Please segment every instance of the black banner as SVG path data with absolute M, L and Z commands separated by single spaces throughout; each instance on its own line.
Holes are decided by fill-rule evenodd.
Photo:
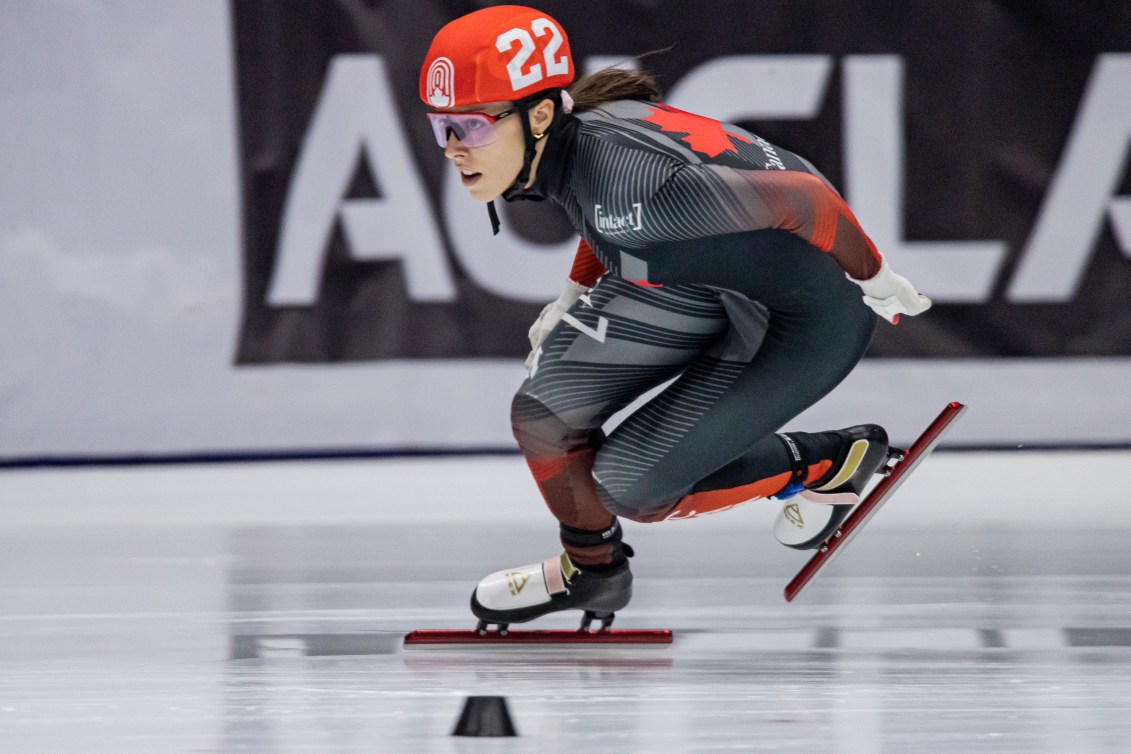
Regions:
M 906 243 L 995 241 L 1003 251 L 962 294 L 939 296 L 929 315 L 878 331 L 870 356 L 966 358 L 1131 355 L 1131 146 L 1131 3 L 1021 2 L 901 3 L 893 18 L 891 4 L 810 0 L 746 2 L 561 2 L 530 2 L 555 17 L 569 33 L 575 60 L 620 58 L 663 49 L 645 62 L 666 90 L 739 64 L 733 61 L 812 60 L 829 68 L 812 115 L 737 121 L 764 138 L 810 159 L 838 188 L 852 182 L 848 168 L 873 170 L 875 160 L 849 139 L 845 113 L 865 113 L 870 98 L 893 90 L 873 87 L 868 71 L 899 72 L 898 108 L 902 159 L 890 208 Z M 432 36 L 446 22 L 489 3 L 426 0 L 410 3 L 310 0 L 266 4 L 247 1 L 232 4 L 239 102 L 245 257 L 245 304 L 238 363 L 373 361 L 383 359 L 525 357 L 527 328 L 543 306 L 530 297 L 510 297 L 470 276 L 455 247 L 458 233 L 443 187 L 447 164 L 432 138 L 417 93 L 418 70 Z M 545 202 L 503 205 L 503 223 L 534 244 L 563 244 L 573 233 L 561 213 Z M 908 275 L 930 295 L 932 282 Z M 475 254 L 492 255 L 489 243 Z

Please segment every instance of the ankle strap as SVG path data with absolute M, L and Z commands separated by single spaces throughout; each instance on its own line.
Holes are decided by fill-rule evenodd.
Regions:
M 795 488 L 803 489 L 807 473 L 807 466 L 803 458 L 801 447 L 789 433 L 779 433 L 777 436 L 786 447 L 791 466 L 791 478 L 785 489 Z
M 614 520 L 613 524 L 606 529 L 597 531 L 580 529 L 561 524 L 561 540 L 563 544 L 574 547 L 590 547 L 607 544 L 616 544 L 621 542 L 622 536 L 622 531 L 619 520 Z

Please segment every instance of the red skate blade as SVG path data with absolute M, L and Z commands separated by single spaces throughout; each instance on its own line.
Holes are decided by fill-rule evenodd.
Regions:
M 905 453 L 902 460 L 894 464 L 889 475 L 881 480 L 856 507 L 834 533 L 816 552 L 784 590 L 785 601 L 791 602 L 820 571 L 832 561 L 834 557 L 876 513 L 887 501 L 910 474 L 934 449 L 945 432 L 967 407 L 959 402 L 951 402 L 946 407 Z
M 505 634 L 489 630 L 484 636 L 473 630 L 415 630 L 405 636 L 404 647 L 413 647 L 454 645 L 477 646 L 527 645 L 646 645 L 671 645 L 673 633 L 667 629 L 611 629 L 604 631 L 583 632 L 578 630 L 510 630 Z

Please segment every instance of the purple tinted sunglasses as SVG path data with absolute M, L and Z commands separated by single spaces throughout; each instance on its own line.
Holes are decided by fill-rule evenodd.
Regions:
M 442 148 L 447 148 L 449 132 L 466 147 L 473 148 L 487 145 L 495 141 L 498 136 L 495 125 L 501 119 L 517 111 L 513 108 L 496 115 L 480 112 L 462 112 L 458 113 L 432 112 L 427 114 L 437 143 Z

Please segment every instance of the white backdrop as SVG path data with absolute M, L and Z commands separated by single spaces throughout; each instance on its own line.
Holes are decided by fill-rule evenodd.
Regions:
M 510 396 L 524 374 L 518 360 L 234 367 L 240 314 L 241 244 L 237 141 L 229 10 L 224 0 L 41 1 L 0 5 L 0 460 L 53 457 L 429 448 L 512 447 L 508 418 Z M 830 397 L 795 423 L 813 429 L 865 421 L 885 422 L 898 440 L 921 428 L 949 399 L 967 402 L 972 409 L 949 437 L 950 443 L 983 444 L 1131 442 L 1131 359 L 866 362 Z M 930 292 L 931 280 L 915 281 Z

